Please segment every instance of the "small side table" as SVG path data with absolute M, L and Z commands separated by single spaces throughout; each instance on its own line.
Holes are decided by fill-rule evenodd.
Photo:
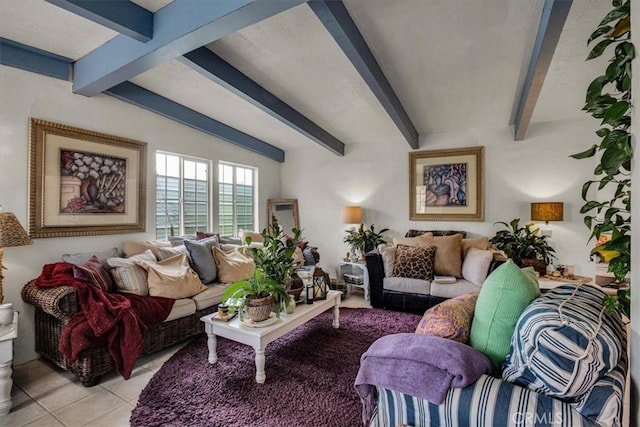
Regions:
M 338 281 L 343 281 L 347 286 L 362 288 L 364 291 L 364 296 L 365 300 L 369 300 L 369 279 L 366 264 L 362 263 L 357 263 L 341 261 L 336 264 L 336 274 Z M 344 278 L 346 274 L 348 277 Z
M 14 311 L 13 321 L 10 325 L 0 326 L 0 418 L 9 413 L 12 405 L 11 395 L 12 383 L 13 341 L 17 338 L 18 330 L 18 312 Z

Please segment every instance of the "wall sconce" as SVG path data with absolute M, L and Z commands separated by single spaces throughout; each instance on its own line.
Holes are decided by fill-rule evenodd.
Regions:
M 3 277 L 2 273 L 3 265 L 2 263 L 3 247 L 11 247 L 29 245 L 33 243 L 25 230 L 19 222 L 13 213 L 7 212 L 2 212 L 0 207 L 0 304 L 4 301 L 3 288 Z
M 563 202 L 538 202 L 536 203 L 531 203 L 530 217 L 532 221 L 544 221 L 548 227 L 550 221 L 563 221 Z M 551 236 L 551 230 L 543 230 L 541 235 Z

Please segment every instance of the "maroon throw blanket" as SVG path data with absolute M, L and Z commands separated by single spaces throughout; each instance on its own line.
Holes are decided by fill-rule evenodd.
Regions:
M 63 330 L 59 344 L 59 349 L 66 358 L 72 362 L 76 361 L 81 351 L 92 346 L 100 345 L 106 342 L 117 371 L 126 379 L 130 377 L 135 361 L 143 352 L 143 334 L 148 328 L 161 323 L 166 319 L 176 300 L 168 298 L 115 293 L 106 293 L 94 286 L 73 276 L 73 264 L 60 262 L 44 266 L 41 274 L 34 284 L 39 287 L 53 287 L 65 285 L 74 287 L 82 311 L 73 316 Z

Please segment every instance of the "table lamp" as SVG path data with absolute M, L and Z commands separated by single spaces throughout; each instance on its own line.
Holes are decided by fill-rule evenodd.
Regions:
M 21 225 L 13 213 L 7 212 L 3 212 L 0 207 L 0 304 L 4 301 L 3 288 L 3 279 L 2 270 L 4 269 L 2 261 L 3 251 L 4 247 L 9 247 L 29 245 L 33 243 L 25 230 Z
M 355 231 L 355 225 L 360 225 L 362 222 L 362 208 L 359 206 L 346 206 L 342 208 L 342 223 L 351 225 L 349 226 L 346 231 L 351 232 Z M 349 257 L 352 262 L 356 262 L 358 260 L 358 256 L 356 253 L 355 247 L 352 245 L 350 249 L 350 253 Z
M 550 221 L 563 221 L 563 202 L 540 202 L 536 203 L 531 203 L 531 221 L 544 221 L 547 226 Z

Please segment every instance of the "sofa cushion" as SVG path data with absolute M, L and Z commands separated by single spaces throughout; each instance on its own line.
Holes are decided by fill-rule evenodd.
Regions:
M 107 250 L 95 252 L 80 253 L 70 254 L 66 254 L 62 255 L 62 260 L 65 262 L 77 265 L 82 265 L 94 256 L 98 258 L 105 267 L 109 268 L 107 261 L 108 258 L 117 257 L 121 257 L 120 251 L 116 248 L 112 248 Z
M 186 298 L 182 299 L 176 299 L 172 309 L 168 316 L 164 322 L 166 322 L 187 316 L 192 315 L 196 312 L 196 305 L 194 301 L 190 298 Z
M 256 232 L 240 229 L 242 230 L 239 230 L 238 234 L 242 243 L 242 244 L 246 244 L 246 238 L 250 236 L 252 243 L 263 243 L 263 238 L 261 234 Z
M 111 292 L 114 287 L 111 276 L 98 257 L 93 256 L 87 261 L 80 265 L 73 265 L 73 274 L 76 279 L 79 279 L 89 283 L 105 292 Z
M 212 253 L 218 266 L 219 283 L 233 283 L 239 281 L 246 280 L 254 276 L 255 264 L 253 258 L 249 255 L 248 248 L 244 247 L 236 248 L 229 251 L 224 251 L 216 247 L 212 247 Z
M 475 306 L 478 296 L 478 292 L 469 294 L 465 294 L 438 304 L 426 311 L 419 323 L 416 329 L 416 333 L 440 337 L 460 342 L 465 344 L 469 342 L 469 337 Z
M 136 261 L 136 264 L 145 269 L 148 274 L 148 279 L 149 295 L 176 299 L 187 298 L 197 294 L 207 289 L 205 285 L 200 281 L 196 272 L 190 268 L 186 254 L 181 254 L 158 262 Z
M 125 241 L 122 245 L 123 254 L 127 258 L 141 253 L 147 250 L 151 250 L 155 257 L 159 260 L 158 248 L 163 247 L 170 247 L 172 246 L 170 242 L 158 241 L 133 241 Z
M 491 251 L 478 249 L 474 247 L 471 247 L 463 261 L 462 268 L 462 277 L 466 280 L 475 284 L 475 285 L 482 286 L 488 274 L 489 268 L 493 259 L 493 254 Z
M 392 277 L 395 265 L 396 255 L 396 246 L 391 245 L 387 244 L 380 244 L 377 249 L 380 254 L 382 258 L 385 277 Z
M 475 248 L 485 250 L 489 248 L 489 242 L 487 237 L 482 237 L 480 238 L 473 238 L 471 239 L 467 238 L 463 238 L 461 245 L 462 245 L 462 253 L 463 259 L 466 258 L 468 252 L 470 248 Z
M 441 283 L 436 282 L 432 282 L 430 287 L 431 289 L 431 295 L 442 298 L 454 298 L 458 296 L 470 293 L 479 292 L 481 288 L 478 286 L 470 282 L 463 279 L 457 279 L 453 284 Z
M 184 243 L 189 253 L 192 268 L 196 271 L 202 283 L 207 284 L 214 282 L 217 277 L 217 266 L 212 254 L 212 247 L 219 247 L 218 238 L 215 236 L 214 236 L 200 240 L 185 240 Z
M 394 266 L 393 275 L 397 277 L 401 277 L 425 280 L 429 281 L 433 279 L 433 268 L 434 264 L 435 248 L 431 247 L 415 247 L 403 245 L 396 246 L 396 261 Z
M 413 237 L 393 237 L 393 245 L 396 246 L 402 244 L 402 245 L 411 246 L 422 247 L 429 246 L 428 242 L 424 240 L 432 237 L 432 233 L 425 233 L 425 234 Z
M 107 261 L 110 267 L 112 267 L 111 274 L 114 280 L 117 291 L 122 292 L 145 296 L 149 294 L 147 282 L 147 272 L 142 268 L 136 264 L 136 261 L 156 262 L 156 259 L 151 250 L 146 250 L 145 252 L 128 258 L 109 258 Z
M 164 260 L 172 257 L 177 255 L 184 254 L 189 258 L 189 253 L 185 245 L 185 244 L 173 247 L 160 247 L 157 249 L 158 255 L 158 260 Z
M 218 304 L 222 301 L 222 296 L 227 286 L 219 284 L 210 284 L 206 285 L 207 289 L 203 291 L 192 297 L 192 298 L 196 305 L 196 310 L 201 310 L 212 306 Z
M 606 313 L 602 303 L 605 293 L 593 286 L 563 285 L 552 290 L 529 305 L 520 317 L 511 341 L 512 349 L 506 362 L 503 376 L 504 380 L 547 395 L 566 399 L 578 397 L 586 393 L 602 378 L 617 365 L 624 350 L 624 345 L 626 333 L 619 312 Z
M 416 279 L 401 277 L 385 277 L 383 280 L 383 289 L 391 291 L 429 295 L 431 288 L 431 281 Z
M 526 268 L 520 269 L 512 260 L 508 260 L 488 276 L 481 289 L 476 306 L 470 337 L 470 345 L 487 355 L 497 370 L 508 355 L 511 341 L 518 319 L 524 310 L 540 293 L 538 283 L 532 268 Z
M 436 247 L 434 270 L 435 275 L 462 277 L 461 273 L 462 261 L 462 234 L 456 234 L 449 236 L 428 236 L 424 237 L 423 241 L 425 245 Z

